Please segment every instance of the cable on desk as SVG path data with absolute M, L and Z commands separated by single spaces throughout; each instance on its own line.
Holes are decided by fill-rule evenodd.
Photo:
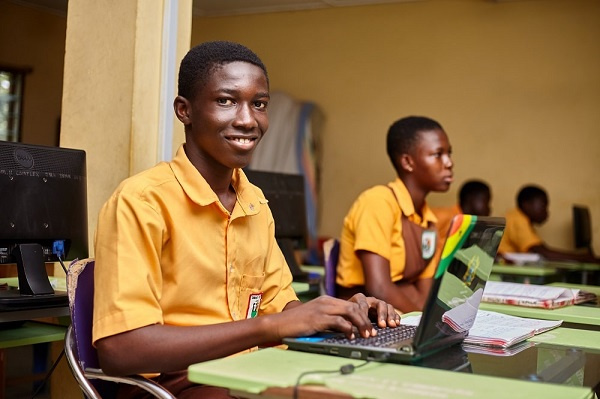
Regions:
M 352 374 L 356 369 L 364 366 L 370 363 L 372 360 L 366 360 L 365 362 L 358 365 L 357 367 L 352 364 L 347 364 L 342 366 L 338 369 L 332 370 L 318 370 L 308 371 L 301 373 L 298 377 L 294 386 L 293 393 L 293 399 L 298 399 L 298 390 L 300 385 L 301 379 L 308 375 L 313 374 L 329 374 L 340 373 L 341 375 L 345 375 Z
M 58 259 L 62 268 L 65 273 L 65 275 L 68 274 L 67 268 L 66 268 L 60 255 L 61 254 L 57 254 Z

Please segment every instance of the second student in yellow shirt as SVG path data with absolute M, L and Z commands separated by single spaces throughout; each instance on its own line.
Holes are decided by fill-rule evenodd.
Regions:
M 439 123 L 427 117 L 411 116 L 396 121 L 389 129 L 387 137 L 387 152 L 398 176 L 396 180 L 386 185 L 375 186 L 362 193 L 354 203 L 345 218 L 340 239 L 341 243 L 336 282 L 338 296 L 346 298 L 358 292 L 364 292 L 386 301 L 402 312 L 422 309 L 432 283 L 436 263 L 435 258 L 437 235 L 435 227 L 436 218 L 424 199 L 430 191 L 441 192 L 447 191 L 453 179 L 450 141 Z

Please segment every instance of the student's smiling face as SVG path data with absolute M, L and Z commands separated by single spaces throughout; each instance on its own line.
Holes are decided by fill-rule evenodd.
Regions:
M 428 191 L 440 192 L 444 192 L 448 190 L 453 180 L 453 163 L 451 159 L 451 146 L 445 131 L 438 129 L 421 131 L 412 155 L 414 172 L 413 173 L 414 177 L 420 184 L 422 188 Z
M 186 152 L 193 164 L 203 172 L 218 170 L 222 171 L 245 167 L 250 163 L 252 154 L 268 127 L 267 107 L 269 99 L 269 91 L 267 79 L 263 70 L 259 67 L 247 62 L 236 61 L 215 67 L 205 85 L 197 88 L 192 99 L 183 99 L 183 109 L 178 111 L 178 116 L 186 126 Z

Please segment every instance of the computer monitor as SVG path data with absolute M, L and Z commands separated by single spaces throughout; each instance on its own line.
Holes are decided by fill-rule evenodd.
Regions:
M 297 174 L 293 174 L 245 169 L 244 171 L 250 181 L 262 190 L 267 200 L 275 221 L 275 237 L 285 257 L 295 281 L 307 280 L 310 276 L 301 270 L 295 256 L 295 251 L 299 249 L 306 249 L 308 240 L 306 202 L 304 186 L 304 176 Z
M 0 290 L 0 307 L 47 307 L 67 304 L 66 293 L 53 291 L 44 263 L 88 257 L 87 198 L 86 173 L 86 153 L 81 150 L 0 141 L 0 264 L 17 264 L 19 289 Z
M 591 249 L 592 238 L 591 237 L 591 219 L 588 207 L 580 205 L 574 205 L 572 209 L 573 221 L 574 244 L 576 249 Z

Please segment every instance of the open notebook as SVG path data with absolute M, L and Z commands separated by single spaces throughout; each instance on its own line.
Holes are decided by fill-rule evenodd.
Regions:
M 504 232 L 505 220 L 501 218 L 481 217 L 469 215 L 456 215 L 452 221 L 435 274 L 431 290 L 418 326 L 403 326 L 379 330 L 376 337 L 347 340 L 343 334 L 332 332 L 297 338 L 288 338 L 283 341 L 291 349 L 309 352 L 322 353 L 353 358 L 408 363 L 462 341 L 474 322 L 485 285 L 489 277 L 498 246 Z

